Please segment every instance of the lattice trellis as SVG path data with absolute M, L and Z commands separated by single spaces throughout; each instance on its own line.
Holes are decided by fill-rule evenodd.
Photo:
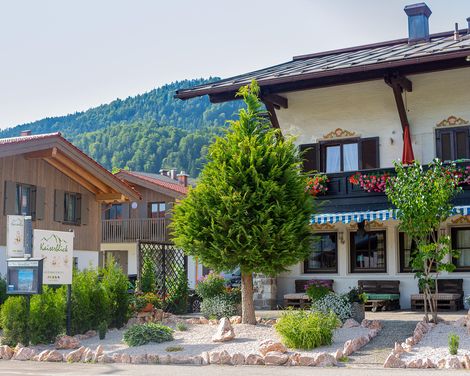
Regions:
M 164 306 L 167 306 L 167 301 L 177 291 L 180 275 L 180 273 L 184 273 L 187 279 L 187 257 L 182 250 L 175 247 L 173 243 L 163 242 L 138 241 L 138 265 L 137 276 L 140 281 L 144 264 L 146 260 L 151 260 L 155 274 L 155 278 L 157 293 L 163 298 Z M 171 310 L 172 307 L 166 307 Z

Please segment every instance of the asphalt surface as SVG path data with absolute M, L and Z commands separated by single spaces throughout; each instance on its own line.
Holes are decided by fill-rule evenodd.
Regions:
M 19 375 L 26 376 L 30 375 L 39 376 L 57 375 L 66 376 L 95 376 L 99 375 L 134 376 L 196 376 L 200 375 L 209 376 L 244 376 L 248 375 L 271 376 L 314 376 L 378 376 L 389 376 L 413 376 L 441 374 L 464 375 L 469 376 L 469 371 L 457 371 L 427 369 L 423 370 L 407 369 L 349 368 L 345 367 L 341 368 L 278 367 L 248 366 L 235 367 L 229 366 L 183 366 L 108 364 L 74 364 L 7 361 L 0 361 L 0 375 L 14 376 Z

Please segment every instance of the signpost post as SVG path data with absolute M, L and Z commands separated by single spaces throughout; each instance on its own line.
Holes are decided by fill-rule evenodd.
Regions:
M 49 285 L 67 285 L 67 304 L 66 327 L 67 335 L 70 335 L 71 325 L 71 289 L 73 269 L 73 248 L 74 232 L 68 232 L 41 230 L 34 230 L 33 245 L 33 253 L 34 257 L 44 259 L 43 272 L 43 283 Z

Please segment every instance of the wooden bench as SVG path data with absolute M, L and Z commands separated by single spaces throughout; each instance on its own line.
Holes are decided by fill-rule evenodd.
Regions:
M 306 293 L 306 289 L 309 282 L 316 281 L 322 282 L 328 285 L 331 291 L 333 291 L 333 286 L 334 280 L 325 280 L 323 279 L 319 280 L 313 279 L 315 280 L 295 280 L 295 293 L 285 294 L 284 297 L 284 306 L 287 307 L 291 306 L 292 307 L 304 308 L 310 305 L 310 299 Z
M 437 298 L 437 306 L 438 310 L 457 311 L 464 308 L 463 299 L 464 294 L 463 289 L 463 279 L 437 279 L 438 289 L 438 293 L 433 295 Z M 424 310 L 424 295 L 420 288 L 420 293 L 411 295 L 411 309 L 420 311 Z
M 400 296 L 399 287 L 400 281 L 396 280 L 358 280 L 358 286 L 361 293 L 365 293 L 367 297 L 367 301 L 365 304 L 365 309 L 375 312 L 379 309 L 383 311 L 389 310 L 400 309 L 400 301 L 399 303 Z

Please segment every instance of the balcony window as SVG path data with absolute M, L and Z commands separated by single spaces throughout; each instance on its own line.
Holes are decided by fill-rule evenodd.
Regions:
M 464 228 L 452 228 L 451 234 L 452 240 L 452 246 L 454 250 L 458 251 L 460 257 L 452 259 L 456 267 L 455 271 L 466 271 L 466 272 L 470 271 L 470 230 L 469 226 Z
M 303 154 L 304 164 L 304 171 L 309 172 L 315 170 L 330 173 L 334 173 L 346 171 L 355 171 L 365 169 L 372 169 L 380 167 L 379 160 L 379 140 L 377 136 L 372 138 L 348 139 L 329 141 L 321 141 L 320 143 L 300 145 L 300 150 Z
M 166 203 L 164 202 L 154 202 L 148 204 L 148 217 L 151 218 L 163 218 L 165 217 L 166 207 Z
M 461 127 L 441 129 L 436 129 L 436 145 L 437 157 L 443 161 L 452 161 L 460 159 L 470 159 L 470 127 L 464 126 L 466 127 Z
M 118 220 L 123 218 L 122 211 L 123 213 L 123 209 L 122 204 L 112 204 L 111 207 L 108 208 L 105 213 L 105 219 L 110 220 Z
M 312 251 L 309 257 L 304 261 L 304 273 L 337 273 L 337 232 L 331 233 L 316 234 L 316 240 L 312 245 Z
M 372 272 L 386 272 L 386 236 L 385 231 L 371 231 L 362 233 L 356 232 L 350 234 L 350 245 L 351 267 L 351 273 Z

